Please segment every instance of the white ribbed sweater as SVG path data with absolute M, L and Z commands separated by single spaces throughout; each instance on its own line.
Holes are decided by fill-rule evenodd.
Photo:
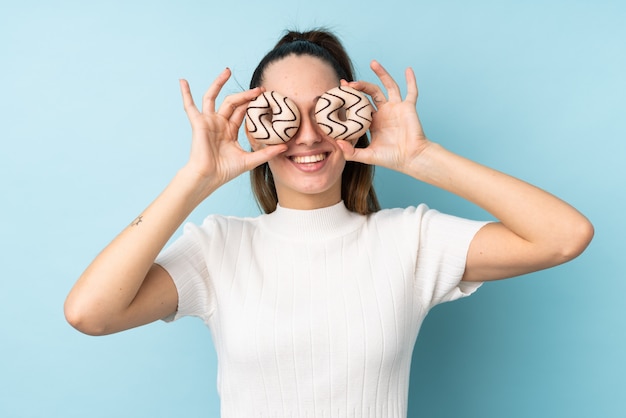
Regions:
M 381 211 L 367 217 L 351 213 L 341 204 L 308 212 L 279 207 L 273 214 L 252 218 L 209 216 L 201 226 L 187 224 L 183 235 L 159 256 L 157 261 L 172 275 L 179 293 L 179 308 L 173 319 L 189 315 L 201 317 L 211 330 L 218 357 L 218 389 L 221 395 L 221 418 L 354 417 L 398 418 L 406 417 L 410 363 L 417 334 L 425 315 L 433 305 L 471 294 L 479 285 L 461 282 L 468 246 L 476 231 L 484 224 L 442 214 L 423 206 Z

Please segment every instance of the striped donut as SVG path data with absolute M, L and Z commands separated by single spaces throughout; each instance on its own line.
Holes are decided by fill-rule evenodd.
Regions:
M 373 108 L 366 96 L 361 92 L 348 86 L 339 86 L 328 91 L 318 99 L 315 109 L 315 117 L 318 124 L 327 135 L 333 138 L 351 141 L 357 139 L 367 131 L 372 121 Z
M 265 92 L 249 103 L 246 113 L 246 127 L 250 136 L 261 143 L 268 144 L 279 144 L 289 141 L 296 133 L 300 125 L 300 113 L 295 103 L 290 99 L 276 92 L 273 91 L 269 92 Z

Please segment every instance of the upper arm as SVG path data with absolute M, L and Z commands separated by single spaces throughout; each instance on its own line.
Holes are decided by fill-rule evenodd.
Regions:
M 83 287 L 72 290 L 65 303 L 64 309 L 67 320 L 74 328 L 88 335 L 107 335 L 153 322 L 171 315 L 177 310 L 178 302 L 178 294 L 175 284 L 167 271 L 157 264 L 153 264 L 138 288 L 132 301 L 124 308 L 115 308 L 96 290 Z M 126 289 L 119 288 L 120 293 Z
M 178 302 L 178 293 L 173 280 L 169 274 L 164 268 L 157 264 L 153 264 L 141 286 L 138 291 L 136 296 L 129 306 L 119 319 L 119 323 L 112 332 L 116 332 L 150 323 L 168 316 L 177 311 Z
M 463 280 L 468 281 L 487 281 L 507 278 L 525 274 L 558 265 L 568 260 L 567 256 L 557 251 L 552 247 L 544 245 L 534 244 L 517 235 L 501 223 L 489 223 L 479 230 L 471 241 L 467 256 L 466 267 Z
M 153 264 L 151 267 L 132 301 L 126 309 L 114 315 L 107 315 L 107 320 L 90 319 L 90 314 L 72 324 L 82 332 L 91 335 L 107 335 L 144 325 L 169 316 L 176 311 L 178 303 L 178 294 L 175 284 L 167 271 L 157 264 Z

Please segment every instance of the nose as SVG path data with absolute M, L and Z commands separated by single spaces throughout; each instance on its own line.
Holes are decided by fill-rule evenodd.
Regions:
M 322 138 L 322 133 L 313 115 L 307 115 L 302 113 L 300 126 L 296 135 L 293 140 L 297 144 L 310 146 L 317 142 L 321 142 Z

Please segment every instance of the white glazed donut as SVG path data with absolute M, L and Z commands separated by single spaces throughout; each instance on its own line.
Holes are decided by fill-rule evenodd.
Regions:
M 315 117 L 318 124 L 326 134 L 335 139 L 339 139 L 351 141 L 357 139 L 367 131 L 372 121 L 373 108 L 366 96 L 361 92 L 348 86 L 339 86 L 328 91 L 318 99 L 315 109 Z
M 261 143 L 268 144 L 279 144 L 289 141 L 296 133 L 300 125 L 300 113 L 295 103 L 290 99 L 276 92 L 273 91 L 269 92 L 265 92 L 249 103 L 246 113 L 246 127 L 250 136 Z

